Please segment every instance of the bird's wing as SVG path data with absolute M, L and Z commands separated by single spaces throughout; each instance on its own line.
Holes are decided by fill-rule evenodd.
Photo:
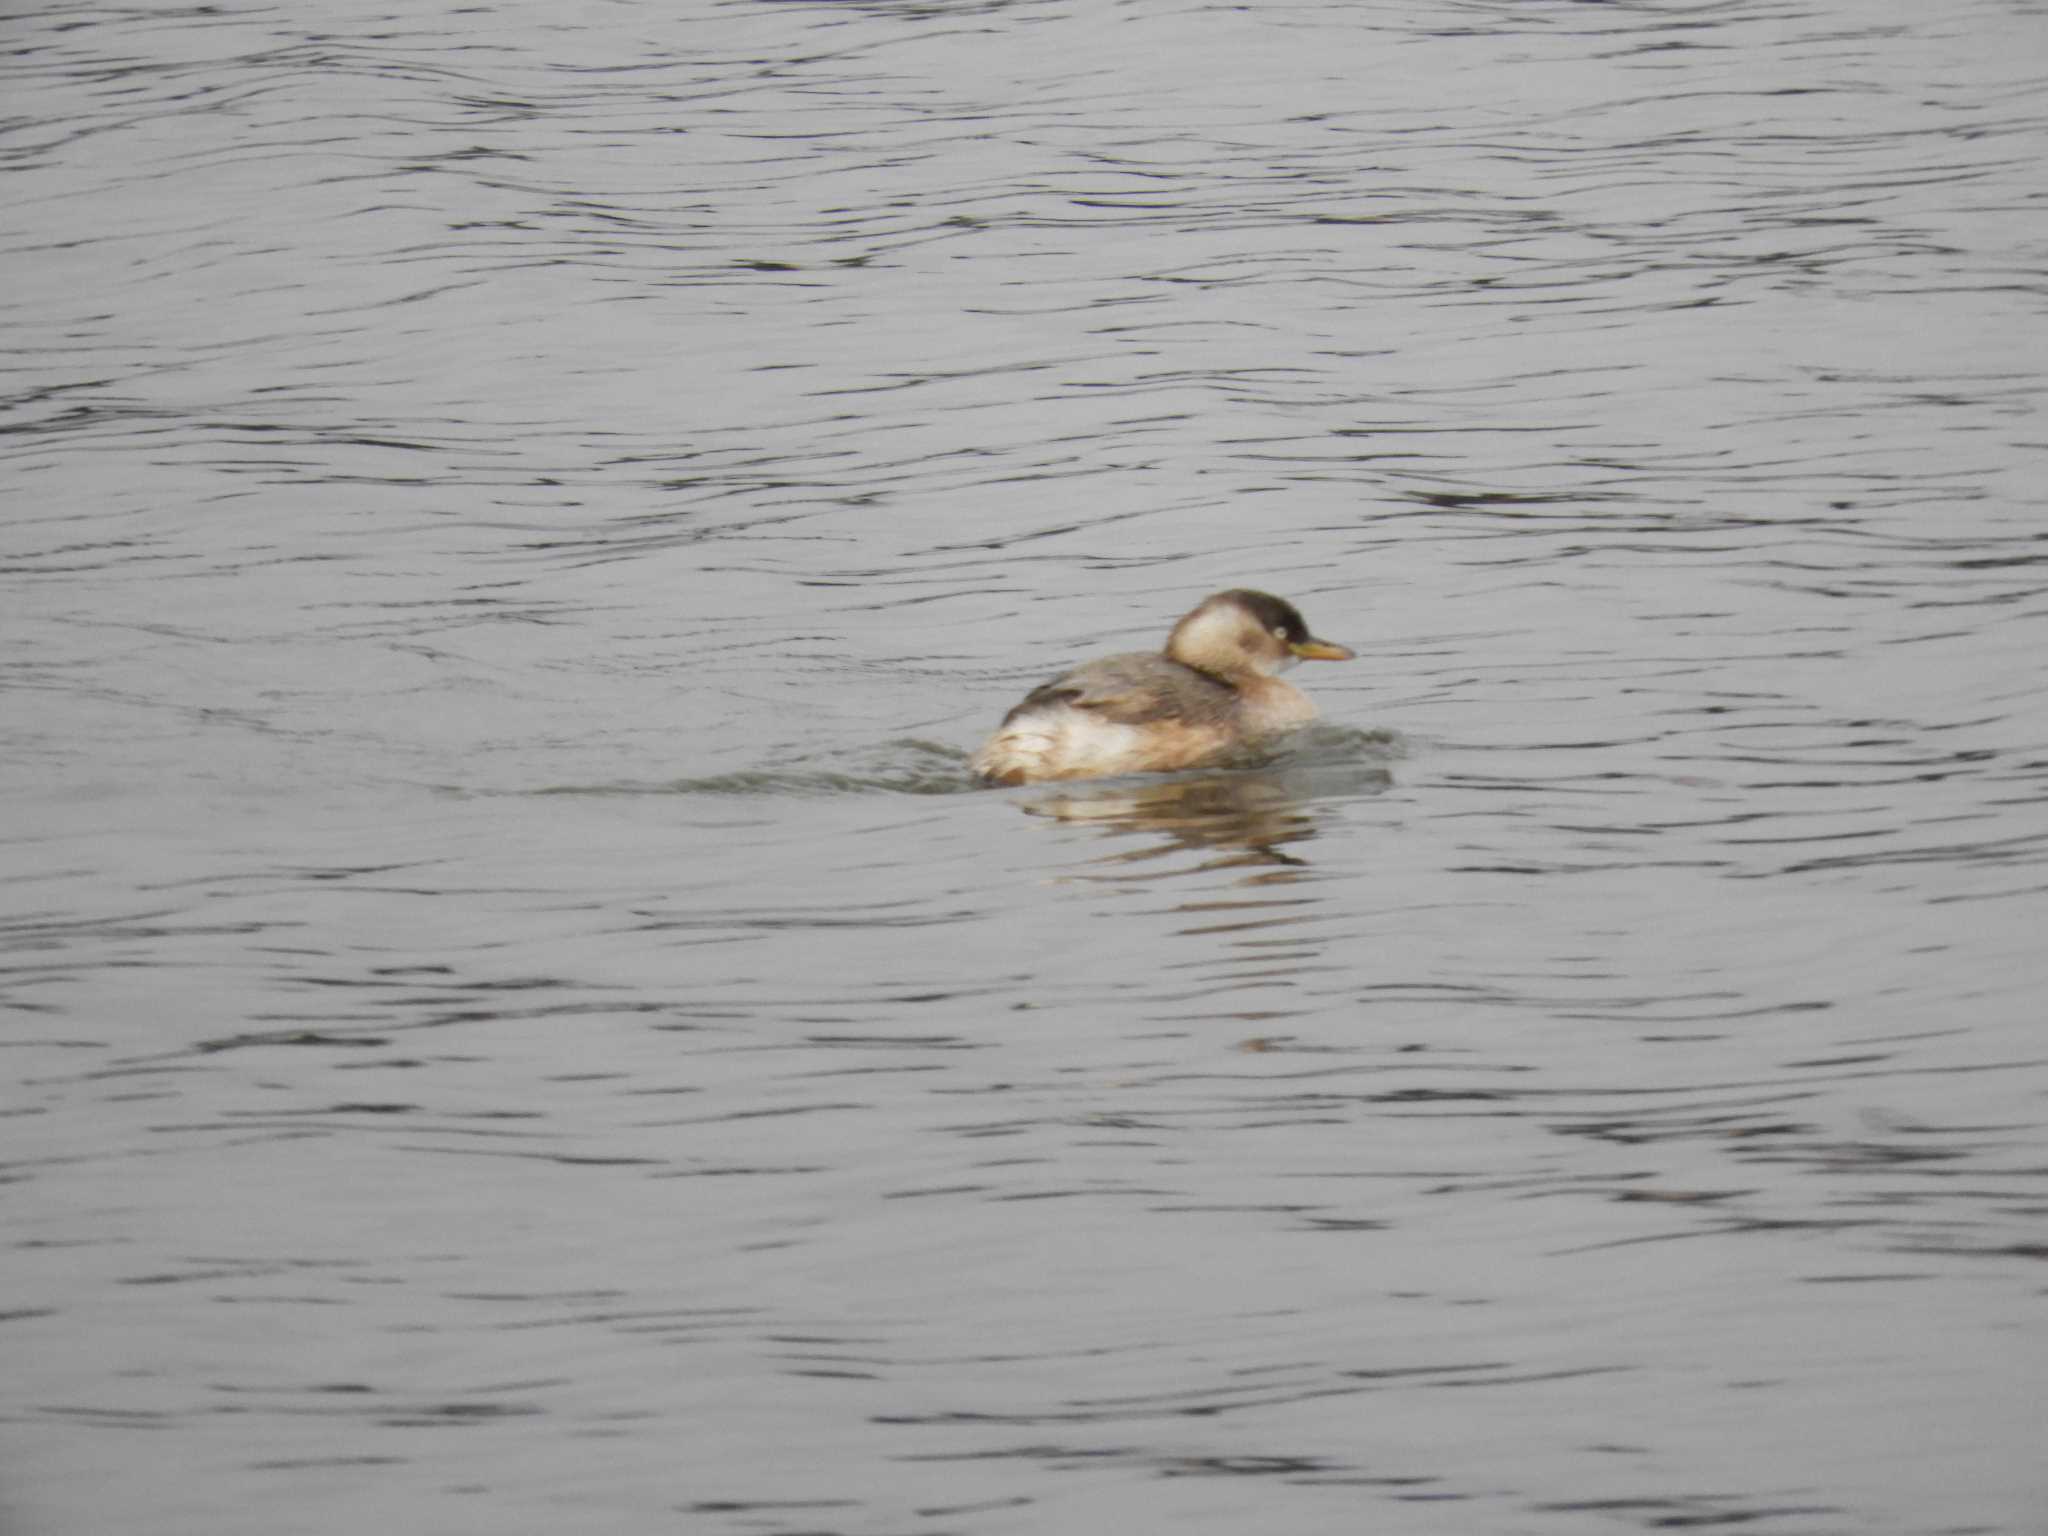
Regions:
M 1034 689 L 1011 713 L 1011 718 L 1041 709 L 1062 706 L 1084 710 L 1112 722 L 1134 726 L 1160 720 L 1188 721 L 1209 718 L 1230 706 L 1233 696 L 1229 687 L 1157 654 L 1136 653 L 1089 662 Z

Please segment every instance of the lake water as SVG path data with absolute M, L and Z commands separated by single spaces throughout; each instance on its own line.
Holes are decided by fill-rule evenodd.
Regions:
M 1495 1536 L 1733 1528 L 1758 1536 L 2038 1534 L 2048 1505 L 2048 1013 L 2047 12 L 2031 0 L 1304 0 L 1244 7 L 1155 0 L 711 0 L 393 8 L 347 0 L 116 7 L 24 0 L 1 28 L 0 610 L 7 1162 L 0 1519 L 9 1536 L 337 1536 L 351 1532 L 902 1536 L 1208 1532 Z M 1234 584 L 1280 592 L 1361 659 L 1299 672 L 1326 720 L 1265 768 L 1054 789 L 974 790 L 964 756 L 1027 687 L 1085 655 L 1150 646 L 1201 595 Z

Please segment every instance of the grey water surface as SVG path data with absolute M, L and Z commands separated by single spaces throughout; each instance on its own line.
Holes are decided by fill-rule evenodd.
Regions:
M 1765 1536 L 2048 1531 L 2048 724 L 2048 221 L 2048 11 L 2033 0 L 1274 0 L 781 0 L 445 5 L 23 1 L 0 24 L 0 823 L 5 1063 L 0 1525 L 10 1536 L 570 1533 L 1539 1536 L 1725 1527 Z M 1153 645 L 1194 600 L 1233 584 L 1278 591 L 1360 660 L 1300 671 L 1325 720 L 1267 764 L 1149 781 L 978 791 L 965 754 L 1029 686 L 1084 655 Z

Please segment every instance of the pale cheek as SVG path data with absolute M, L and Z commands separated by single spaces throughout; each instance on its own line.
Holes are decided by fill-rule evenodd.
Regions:
M 1291 652 L 1283 648 L 1276 655 L 1274 649 L 1276 642 L 1284 648 L 1286 642 L 1262 629 L 1243 629 L 1238 632 L 1237 643 L 1240 652 L 1251 661 L 1252 668 L 1262 675 L 1273 676 L 1290 669 L 1298 659 Z

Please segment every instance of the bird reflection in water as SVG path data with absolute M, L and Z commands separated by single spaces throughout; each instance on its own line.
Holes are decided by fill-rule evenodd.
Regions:
M 1103 781 L 1066 785 L 1017 800 L 1023 812 L 1064 822 L 1094 824 L 1111 833 L 1142 833 L 1157 838 L 1145 846 L 1111 855 L 1103 862 L 1134 863 L 1186 850 L 1238 850 L 1238 856 L 1210 863 L 1211 868 L 1234 864 L 1306 867 L 1309 861 L 1291 849 L 1317 836 L 1316 818 L 1309 809 L 1311 801 L 1338 793 L 1355 795 L 1381 792 L 1393 782 L 1386 767 L 1353 763 L 1337 774 L 1330 765 L 1182 775 L 1164 779 Z

